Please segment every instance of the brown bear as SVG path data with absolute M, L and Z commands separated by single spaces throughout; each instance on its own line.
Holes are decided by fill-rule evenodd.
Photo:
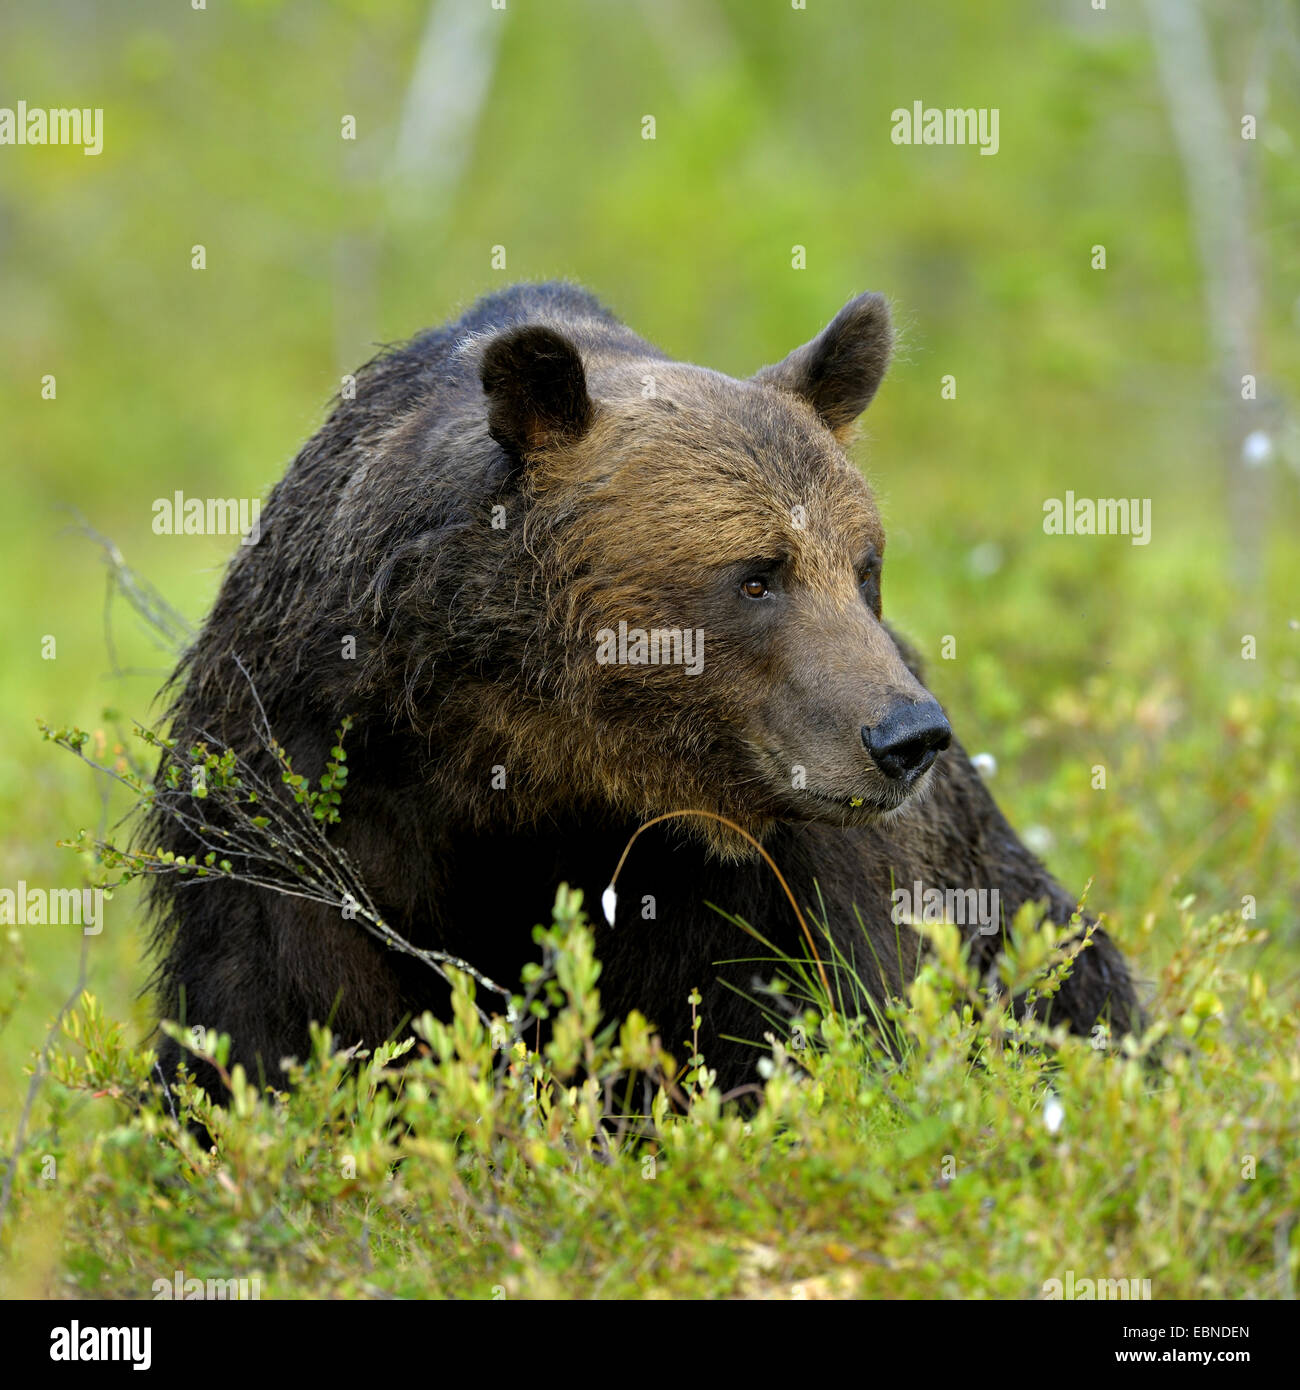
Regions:
M 1062 923 L 1077 907 L 1009 828 L 922 682 L 916 660 L 882 622 L 883 528 L 869 487 L 844 452 L 855 422 L 877 391 L 892 351 L 889 309 L 876 293 L 853 298 L 817 337 L 746 381 L 669 359 L 618 321 L 584 290 L 565 284 L 521 285 L 483 298 L 459 320 L 374 359 L 296 459 L 263 508 L 260 541 L 238 550 L 208 621 L 174 675 L 173 736 L 227 746 L 263 768 L 268 725 L 306 776 L 319 776 L 343 716 L 353 717 L 342 821 L 332 828 L 386 919 L 413 944 L 453 952 L 498 981 L 515 982 L 561 881 L 581 888 L 593 914 L 630 834 L 655 815 L 686 809 L 714 811 L 759 840 L 878 1004 L 903 991 L 918 962 L 917 940 L 900 921 L 898 890 L 987 895 L 997 912 L 965 927 L 978 959 L 990 960 L 1018 907 L 1037 899 Z M 197 882 L 155 878 L 160 1016 L 231 1033 L 233 1059 L 272 1082 L 284 1057 L 305 1055 L 309 1020 L 330 1021 L 342 1043 L 375 1044 L 442 999 L 428 966 L 379 946 L 339 909 L 234 880 Z M 725 1088 L 752 1077 L 768 1023 L 755 999 L 754 943 L 721 913 L 742 917 L 785 953 L 803 953 L 801 932 L 779 882 L 748 841 L 720 823 L 700 817 L 667 821 L 640 836 L 620 875 L 615 923 L 597 922 L 603 1004 L 611 1017 L 639 1007 L 677 1050 L 690 1033 L 689 992 L 701 990 L 701 1048 Z M 1138 1017 L 1130 971 L 1100 929 L 1051 1006 L 1076 1031 L 1132 1028 Z M 183 854 L 203 849 L 159 801 L 150 825 L 151 842 Z

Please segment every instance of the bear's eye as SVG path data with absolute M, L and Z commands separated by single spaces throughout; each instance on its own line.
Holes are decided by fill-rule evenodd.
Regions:
M 741 592 L 745 597 L 757 600 L 766 597 L 770 591 L 766 580 L 758 577 L 752 577 L 741 583 Z
M 859 582 L 861 595 L 871 609 L 879 618 L 881 611 L 881 590 L 880 586 L 881 570 L 879 557 L 872 557 L 864 573 L 861 574 Z

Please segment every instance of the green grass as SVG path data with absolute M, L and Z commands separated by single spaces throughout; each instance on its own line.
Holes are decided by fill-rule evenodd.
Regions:
M 599 1032 L 598 970 L 576 897 L 561 892 L 545 945 L 553 1039 L 538 1055 L 479 1014 L 469 980 L 460 976 L 452 1022 L 422 1021 L 413 1054 L 397 1067 L 392 1046 L 361 1063 L 331 1053 L 325 1032 L 290 1095 L 262 1098 L 235 1068 L 229 1108 L 189 1096 L 220 1150 L 205 1153 L 177 1117 L 127 1101 L 147 1079 L 152 1057 L 132 1050 L 89 995 L 69 1017 L 55 1071 L 55 1121 L 86 1105 L 102 1112 L 92 1143 L 65 1146 L 55 1127 L 33 1138 L 57 1176 L 46 1181 L 24 1164 L 10 1292 L 150 1298 L 155 1279 L 243 1280 L 262 1297 L 1044 1297 L 1052 1280 L 1147 1280 L 1152 1298 L 1293 1297 L 1300 1250 L 1295 1218 L 1300 1190 L 1293 1140 L 1300 1107 L 1296 1015 L 1272 998 L 1262 975 L 1228 965 L 1258 934 L 1236 919 L 1179 917 L 1182 942 L 1161 973 L 1148 1037 L 1099 1047 L 983 1007 L 953 929 L 936 929 L 922 976 L 886 1022 L 898 1045 L 888 1053 L 864 1021 L 809 1009 L 801 1051 L 774 1044 L 757 1104 L 723 1104 L 689 1038 L 684 1067 L 666 1056 L 639 1016 Z M 1001 983 L 1016 991 L 1063 957 L 1052 932 L 1025 931 Z M 612 1097 L 634 1101 L 615 1119 Z M 798 963 L 780 972 L 797 985 Z

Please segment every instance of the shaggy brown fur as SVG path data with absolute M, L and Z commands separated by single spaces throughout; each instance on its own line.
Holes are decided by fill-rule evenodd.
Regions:
M 715 810 L 762 838 L 804 904 L 822 904 L 837 942 L 878 1000 L 901 989 L 915 967 L 916 941 L 890 919 L 892 885 L 999 890 L 1005 920 L 1034 898 L 1065 922 L 1075 903 L 1013 835 L 921 684 L 915 662 L 881 622 L 879 580 L 886 539 L 869 489 L 841 447 L 886 370 L 889 313 L 878 295 L 854 299 L 819 337 L 747 382 L 667 359 L 573 286 L 521 286 L 484 299 L 460 320 L 373 361 L 275 489 L 263 513 L 261 542 L 239 550 L 201 635 L 176 674 L 173 734 L 214 736 L 258 762 L 256 695 L 301 772 L 318 775 L 343 715 L 356 718 L 339 836 L 388 919 L 413 942 L 457 952 L 496 978 L 514 980 L 560 881 L 582 886 L 594 907 L 629 834 L 648 817 L 685 807 Z M 160 1013 L 231 1032 L 236 1058 L 274 1078 L 282 1057 L 304 1053 L 308 1020 L 330 1018 L 342 1041 L 375 1043 L 440 998 L 427 969 L 381 950 L 335 911 L 239 884 L 159 881 Z M 640 839 L 621 878 L 618 926 L 599 930 L 606 1007 L 647 1012 L 674 1048 L 688 1035 L 690 989 L 704 992 L 704 1053 L 727 1085 L 750 1075 L 756 1051 L 723 1035 L 760 1040 L 762 1016 L 720 978 L 750 988 L 755 970 L 717 964 L 753 952 L 709 904 L 743 916 L 784 949 L 801 951 L 793 916 L 772 875 L 742 840 L 709 821 L 656 827 Z M 1055 1003 L 1081 1032 L 1105 1014 L 1122 1030 L 1137 1018 L 1128 969 L 1101 931 Z M 704 631 L 703 668 L 598 662 L 600 633 L 627 628 Z M 899 720 L 925 723 L 925 740 L 885 747 Z M 150 834 L 179 853 L 194 849 L 160 816 Z M 973 937 L 981 959 L 996 950 L 997 935 Z

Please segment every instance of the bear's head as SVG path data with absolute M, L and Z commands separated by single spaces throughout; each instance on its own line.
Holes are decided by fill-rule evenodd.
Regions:
M 525 507 L 521 548 L 534 565 L 527 592 L 543 595 L 526 662 L 556 679 L 519 686 L 519 704 L 495 722 L 518 733 L 517 752 L 537 788 L 563 781 L 587 799 L 641 817 L 694 807 L 718 812 L 759 834 L 781 819 L 861 824 L 895 813 L 926 788 L 951 733 L 939 706 L 908 668 L 882 620 L 881 576 L 886 540 L 871 490 L 843 451 L 855 422 L 877 391 L 889 359 L 892 337 L 888 306 L 878 294 L 853 299 L 817 337 L 747 381 L 638 352 L 579 342 L 559 325 L 531 324 L 503 331 L 484 345 L 480 367 L 490 435 L 504 451 Z

